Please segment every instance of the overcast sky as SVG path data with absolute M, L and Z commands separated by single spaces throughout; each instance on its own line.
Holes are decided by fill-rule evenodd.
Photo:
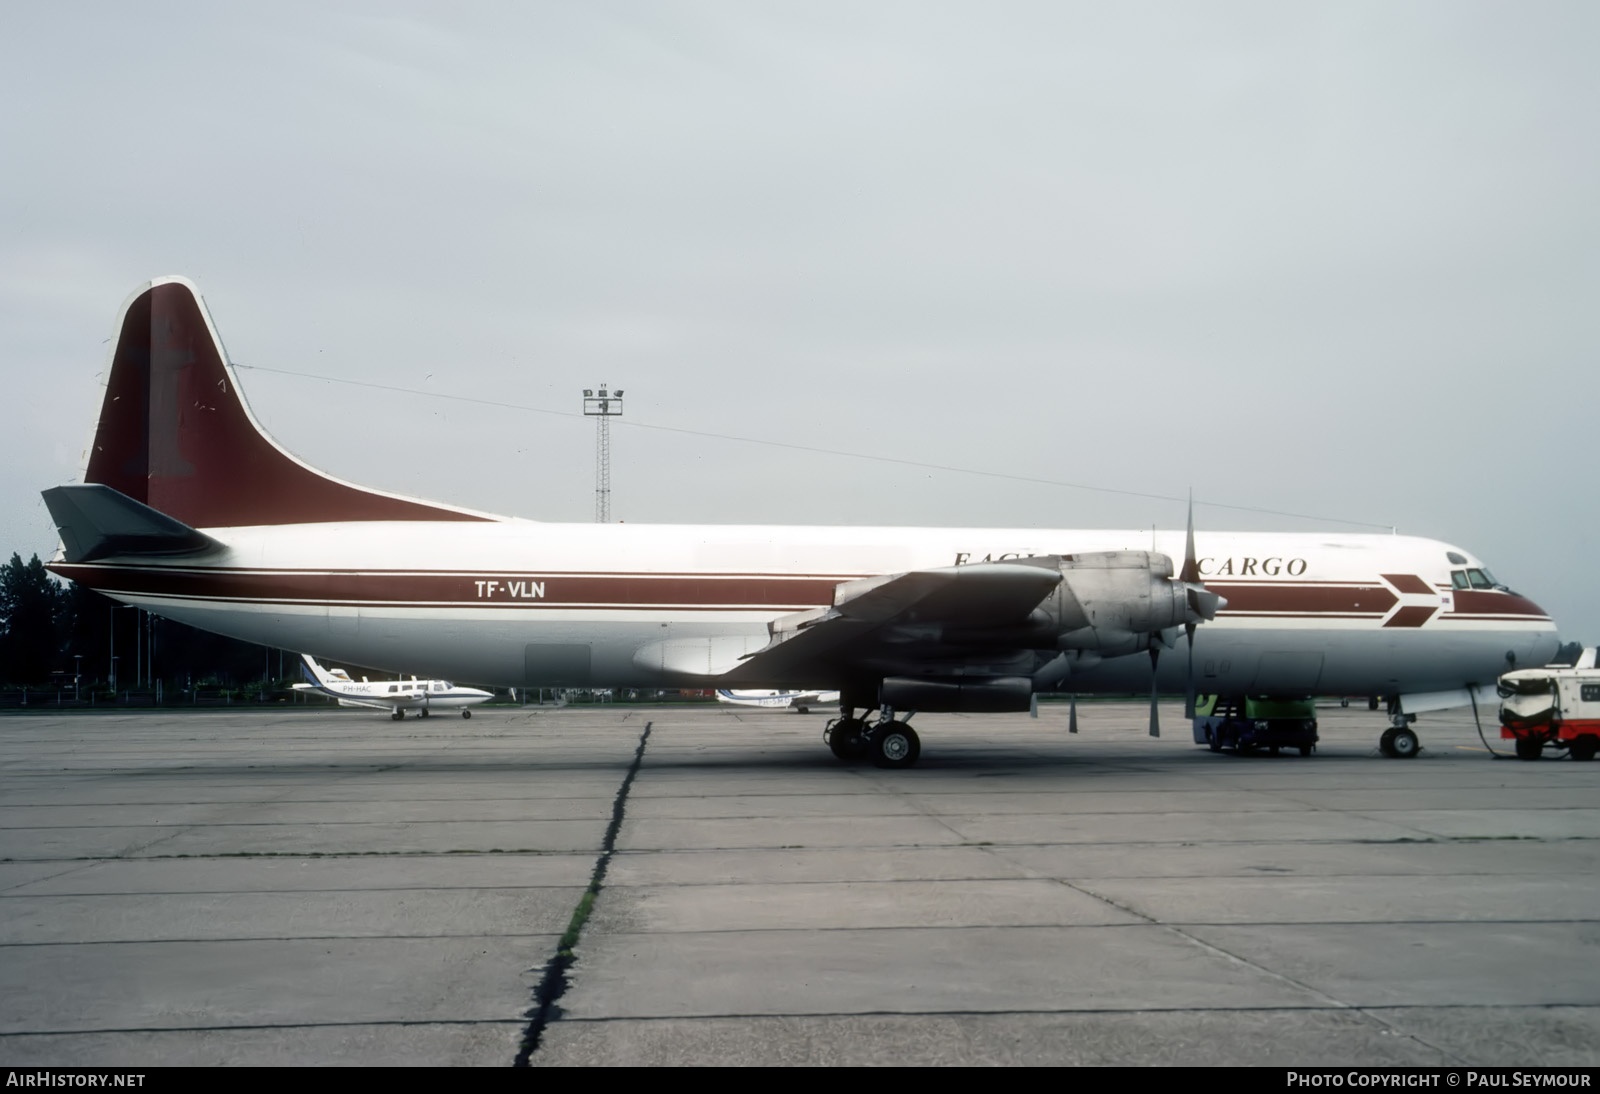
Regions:
M 1181 526 L 1183 503 L 642 428 L 632 422 L 1177 498 L 1193 487 L 1201 528 L 1372 529 L 1220 508 L 1210 502 L 1367 522 L 1461 544 L 1556 615 L 1566 637 L 1600 642 L 1594 433 L 1600 317 L 1600 4 L 1576 3 L 720 3 L 310 4 L 274 3 L 9 3 L 0 13 L 0 347 L 9 419 L 0 439 L 0 550 L 49 555 L 57 539 L 38 491 L 78 476 L 118 306 L 143 279 L 178 272 L 197 281 L 236 363 L 330 378 L 241 372 L 251 406 L 280 443 L 317 466 L 357 482 L 543 521 L 587 521 L 593 516 L 594 424 L 580 416 L 581 389 L 607 382 L 628 392 L 613 438 L 613 517 L 632 522 L 746 522 L 1067 527 Z M 388 393 L 337 378 L 488 402 Z

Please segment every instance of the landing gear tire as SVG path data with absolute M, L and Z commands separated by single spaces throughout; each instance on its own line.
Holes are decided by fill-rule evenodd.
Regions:
M 1518 737 L 1515 746 L 1516 755 L 1518 759 L 1528 761 L 1538 760 L 1541 756 L 1544 742 L 1539 737 Z
M 1584 735 L 1573 740 L 1569 747 L 1569 755 L 1574 761 L 1585 762 L 1592 761 L 1600 747 L 1600 739 L 1592 735 Z
M 1210 751 L 1215 752 L 1220 752 L 1222 747 L 1221 743 L 1216 732 L 1213 728 L 1207 728 L 1205 732 L 1206 743 Z
M 463 719 L 470 719 L 472 716 L 471 711 L 466 709 L 462 709 L 461 715 Z
M 1298 746 L 1299 750 L 1299 754 L 1303 757 L 1308 757 L 1312 755 L 1314 746 L 1308 745 Z
M 404 715 L 402 711 L 396 710 L 391 715 L 391 719 L 395 721 L 399 721 L 403 720 Z
M 425 708 L 419 712 L 419 717 L 426 718 L 430 717 L 430 713 L 428 709 Z
M 1384 732 L 1380 742 L 1380 750 L 1388 757 L 1398 759 L 1407 759 L 1414 758 L 1420 750 L 1420 742 L 1414 731 L 1404 727 L 1394 727 Z
M 861 721 L 856 719 L 839 719 L 830 725 L 826 733 L 827 742 L 834 755 L 839 759 L 846 762 L 854 762 L 863 759 L 867 755 L 868 744 L 864 732 L 865 727 Z
M 920 755 L 920 739 L 913 729 L 902 722 L 892 722 L 876 729 L 871 736 L 869 745 L 872 761 L 878 768 L 897 769 L 912 767 Z

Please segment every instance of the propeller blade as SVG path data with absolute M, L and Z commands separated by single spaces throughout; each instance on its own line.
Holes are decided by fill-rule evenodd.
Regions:
M 1152 668 L 1150 706 L 1149 735 L 1158 738 L 1160 734 L 1157 701 L 1157 671 L 1159 656 L 1159 649 L 1152 646 L 1150 653 Z
M 1185 718 L 1191 720 L 1195 717 L 1196 697 L 1194 670 L 1194 643 L 1197 627 L 1196 623 L 1188 623 L 1185 627 L 1187 637 L 1188 659 L 1185 701 Z
M 1184 565 L 1180 574 L 1180 581 L 1191 584 L 1199 584 L 1201 580 L 1198 565 L 1194 534 L 1194 521 L 1192 487 L 1189 494 Z
M 1070 695 L 1069 706 L 1069 733 L 1074 734 L 1078 734 L 1078 726 L 1076 706 L 1076 695 L 1074 693 Z
M 1036 693 L 1030 696 L 1030 703 L 1029 714 L 1030 718 L 1036 719 L 1039 717 L 1038 712 L 1038 701 Z

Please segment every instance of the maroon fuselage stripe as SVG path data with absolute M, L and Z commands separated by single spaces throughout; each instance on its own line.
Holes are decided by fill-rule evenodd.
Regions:
M 1399 602 L 1391 591 L 1380 586 L 1358 587 L 1329 587 L 1253 584 L 1233 584 L 1207 583 L 1207 588 L 1226 598 L 1228 604 L 1221 614 L 1249 614 L 1269 612 L 1325 614 L 1352 613 L 1382 615 Z
M 1532 601 L 1515 593 L 1463 590 L 1454 593 L 1454 615 L 1529 616 L 1548 619 L 1547 613 Z
M 93 587 L 110 588 L 137 594 L 246 601 L 391 604 L 467 604 L 483 606 L 526 606 L 583 604 L 645 606 L 730 605 L 795 609 L 830 604 L 837 579 L 784 579 L 765 576 L 714 577 L 674 576 L 666 577 L 481 573 L 425 574 L 185 571 L 126 567 L 99 567 L 62 564 L 54 568 L 62 575 Z
M 57 563 L 50 568 L 62 576 L 95 588 L 140 595 L 245 602 L 395 606 L 570 607 L 727 609 L 732 608 L 798 610 L 831 604 L 836 586 L 847 575 L 701 574 L 587 574 L 557 573 L 265 570 L 180 568 Z M 1384 586 L 1339 586 L 1292 583 L 1212 583 L 1207 586 L 1229 600 L 1224 617 L 1383 618 L 1400 600 Z M 1533 602 L 1506 592 L 1456 592 L 1455 611 L 1439 618 L 1548 618 Z M 1390 619 L 1389 626 L 1417 626 L 1436 614 L 1437 606 L 1405 606 Z

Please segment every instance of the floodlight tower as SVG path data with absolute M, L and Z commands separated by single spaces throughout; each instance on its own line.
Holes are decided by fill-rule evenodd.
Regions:
M 596 396 L 595 389 L 584 389 L 584 415 L 596 417 L 597 431 L 595 508 L 595 522 L 600 523 L 609 523 L 610 472 L 609 467 L 609 418 L 623 414 L 623 391 L 619 389 L 608 393 L 606 385 L 602 384 Z

